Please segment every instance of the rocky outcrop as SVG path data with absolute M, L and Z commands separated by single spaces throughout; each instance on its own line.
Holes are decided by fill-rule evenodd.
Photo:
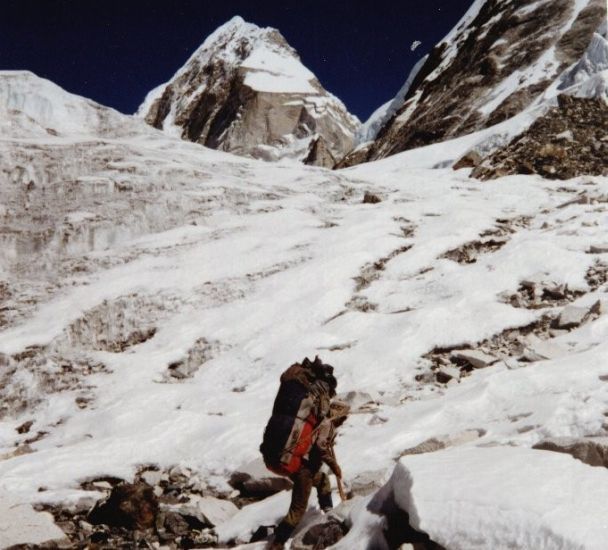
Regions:
M 325 167 L 326 168 L 333 168 L 336 163 L 336 160 L 323 139 L 319 137 L 311 142 L 308 154 L 304 159 L 304 163 L 308 165 Z
M 499 123 L 521 112 L 543 94 L 561 73 L 583 56 L 595 32 L 606 17 L 606 3 L 602 0 L 587 0 L 581 3 L 574 0 L 555 0 L 551 1 L 519 0 L 504 2 L 497 0 L 477 0 L 450 34 L 432 50 L 424 65 L 417 71 L 400 107 L 378 132 L 377 137 L 364 156 L 367 161 L 386 157 L 402 151 L 461 136 Z M 342 165 L 350 165 L 362 158 L 360 154 Z
M 608 437 L 556 437 L 543 440 L 536 444 L 533 448 L 539 450 L 544 450 L 568 454 L 590 466 L 608 467 Z
M 212 34 L 169 82 L 150 92 L 137 114 L 153 126 L 171 134 L 209 147 L 265 160 L 275 160 L 286 157 L 299 159 L 320 166 L 333 166 L 335 158 L 342 158 L 354 145 L 354 135 L 360 124 L 339 100 L 324 90 L 314 75 L 302 65 L 297 54 L 276 29 L 260 28 L 235 17 Z
M 564 180 L 580 175 L 608 175 L 608 166 L 605 160 L 608 155 L 608 106 L 601 98 L 579 98 L 562 94 L 558 98 L 558 105 L 534 122 L 530 128 L 512 140 L 507 146 L 492 153 L 473 170 L 472 176 L 481 179 L 486 180 L 512 174 L 538 174 L 546 178 Z
M 146 529 L 154 526 L 159 508 L 158 500 L 151 487 L 143 483 L 135 484 L 124 483 L 115 487 L 107 499 L 97 504 L 90 512 L 88 519 L 92 524 L 105 524 L 111 526 L 133 529 Z

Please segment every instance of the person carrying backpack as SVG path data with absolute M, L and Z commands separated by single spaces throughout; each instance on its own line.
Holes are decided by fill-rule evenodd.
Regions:
M 287 514 L 277 527 L 274 538 L 270 545 L 270 550 L 280 550 L 302 518 L 307 508 L 309 498 L 313 487 L 317 489 L 319 505 L 324 512 L 333 509 L 329 477 L 321 468 L 325 462 L 337 477 L 341 479 L 341 472 L 333 451 L 336 429 L 345 421 L 349 411 L 348 405 L 335 399 L 337 382 L 333 374 L 333 368 L 316 357 L 313 363 L 306 358 L 301 364 L 294 364 L 282 374 L 280 388 L 274 403 L 272 415 L 265 430 L 263 442 L 260 448 L 266 465 L 270 471 L 290 478 L 293 484 L 291 505 Z

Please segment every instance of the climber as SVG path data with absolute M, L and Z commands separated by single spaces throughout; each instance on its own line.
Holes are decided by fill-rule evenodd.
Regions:
M 333 508 L 329 476 L 322 467 L 325 463 L 335 475 L 341 489 L 341 470 L 336 460 L 333 447 L 336 435 L 336 428 L 343 424 L 349 414 L 349 406 L 344 402 L 334 399 L 336 383 L 332 367 L 323 363 L 317 356 L 313 363 L 306 358 L 301 364 L 294 364 L 281 375 L 281 385 L 274 404 L 273 413 L 264 433 L 264 440 L 260 448 L 267 466 L 273 472 L 289 477 L 293 483 L 291 504 L 288 512 L 277 528 L 269 549 L 280 550 L 304 515 L 312 488 L 316 488 L 320 508 L 326 512 Z

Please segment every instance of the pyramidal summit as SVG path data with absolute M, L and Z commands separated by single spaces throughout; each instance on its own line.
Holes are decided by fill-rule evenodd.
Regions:
M 169 134 L 216 149 L 265 160 L 288 158 L 301 160 L 307 164 L 331 167 L 351 149 L 360 123 L 356 117 L 350 114 L 342 102 L 326 91 L 312 72 L 303 65 L 297 53 L 276 29 L 259 27 L 236 16 L 213 32 L 168 82 L 150 91 L 136 114 L 153 126 Z

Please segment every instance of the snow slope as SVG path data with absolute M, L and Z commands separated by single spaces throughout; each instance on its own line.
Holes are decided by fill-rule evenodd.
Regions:
M 486 453 L 527 458 L 526 449 L 547 436 L 605 434 L 608 316 L 604 314 L 608 178 L 582 177 L 557 185 L 533 176 L 517 176 L 481 183 L 444 167 L 462 143 L 424 149 L 419 162 L 413 152 L 345 171 L 258 162 L 202 148 L 121 117 L 127 131 L 96 136 L 3 134 L 0 140 L 2 243 L 0 297 L 0 488 L 26 502 L 73 502 L 91 495 L 78 484 L 97 475 L 131 479 L 141 464 L 189 466 L 217 490 L 228 490 L 226 480 L 235 469 L 259 456 L 258 447 L 282 370 L 294 361 L 317 354 L 336 367 L 340 392 L 366 391 L 377 404 L 350 416 L 338 441 L 337 453 L 348 482 L 366 473 L 383 479 L 404 452 L 431 438 L 446 438 L 462 447 L 462 467 L 477 464 L 478 446 L 494 446 Z M 550 332 L 543 318 L 556 319 L 566 303 L 516 308 L 511 298 L 529 278 L 568 286 L 567 302 L 588 309 L 599 300 L 601 312 L 574 330 Z M 437 381 L 435 363 L 447 360 L 442 350 L 468 346 L 494 354 L 497 361 L 485 369 L 465 369 L 447 383 Z M 573 472 L 580 487 L 592 486 L 602 476 L 593 468 L 550 458 L 534 466 L 545 475 L 548 486 Z M 486 514 L 479 529 L 462 534 L 454 523 L 419 523 L 441 541 L 465 541 L 503 525 Z M 411 464 L 415 486 L 420 475 L 421 502 L 431 502 L 424 490 L 441 465 L 442 456 L 431 453 L 401 463 Z M 470 483 L 455 472 L 444 484 L 444 514 L 456 506 L 457 493 Z M 557 516 L 543 519 L 557 532 L 568 529 L 561 517 L 578 517 L 578 500 L 564 500 Z M 564 541 L 562 548 L 595 548 L 595 530 Z M 523 348 L 537 346 L 529 331 L 552 349 L 550 360 L 534 358 Z M 285 504 L 283 495 L 263 510 L 271 518 L 280 517 Z M 540 523 L 522 521 L 516 525 L 523 537 L 532 536 Z M 517 493 L 522 499 L 534 489 L 522 473 Z M 606 515 L 604 498 L 591 513 L 594 526 Z M 365 191 L 377 193 L 382 202 L 362 204 Z M 521 340 L 520 346 L 503 343 L 511 328 Z M 249 534 L 252 526 L 245 521 L 230 532 Z M 469 488 L 485 492 L 487 475 Z M 29 434 L 16 429 L 31 420 Z M 477 548 L 494 548 L 484 537 Z

